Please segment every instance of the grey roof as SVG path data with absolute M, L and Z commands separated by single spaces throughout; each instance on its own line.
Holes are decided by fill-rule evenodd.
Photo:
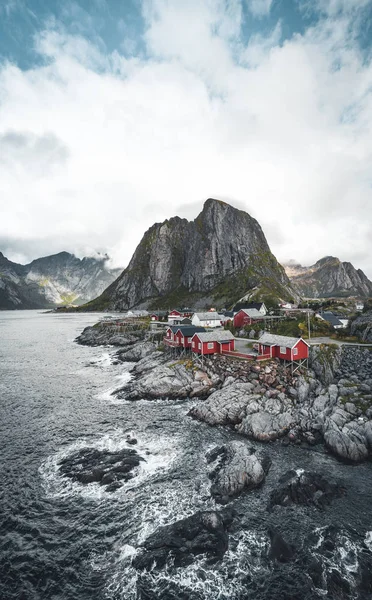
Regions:
M 251 318 L 262 318 L 263 316 L 257 309 L 253 308 L 251 309 L 241 309 L 245 314 Z
M 342 325 L 342 324 L 338 317 L 337 317 L 331 312 L 323 312 L 319 314 L 322 318 L 333 326 L 337 326 Z
M 205 332 L 206 330 L 205 328 L 200 326 L 186 325 L 174 325 L 169 327 L 173 333 L 180 331 L 183 335 L 188 336 L 194 335 L 194 333 L 199 332 Z
M 266 332 L 261 335 L 258 341 L 260 344 L 272 346 L 280 346 L 288 348 L 293 348 L 298 342 L 301 338 L 290 337 L 279 335 L 271 334 Z M 309 347 L 309 344 L 305 340 L 301 340 L 304 341 Z
M 223 341 L 227 341 L 235 339 L 234 335 L 229 331 L 223 330 L 219 330 L 217 331 L 201 333 L 197 333 L 198 338 L 203 342 Z
M 200 319 L 198 320 L 221 320 L 221 317 L 217 312 L 213 311 L 211 312 L 206 312 L 194 313 L 194 316 L 196 316 Z

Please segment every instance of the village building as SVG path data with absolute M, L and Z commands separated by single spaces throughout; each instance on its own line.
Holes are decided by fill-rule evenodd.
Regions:
M 256 309 L 252 308 L 253 309 L 242 309 L 237 312 L 234 316 L 233 321 L 235 329 L 239 329 L 245 326 L 250 325 L 253 323 L 258 322 L 264 319 L 264 315 Z
M 286 336 L 272 334 L 264 332 L 258 340 L 258 352 L 259 356 L 264 356 L 268 358 L 278 358 L 296 365 L 292 372 L 296 371 L 298 367 L 306 365 L 309 357 L 309 344 L 301 338 L 290 337 Z
M 225 351 L 235 351 L 235 336 L 229 331 L 220 330 L 210 332 L 200 333 L 198 332 L 193 335 L 191 349 L 191 351 L 202 355 L 221 354 Z
M 347 322 L 345 326 L 342 321 L 335 315 L 332 312 L 328 311 L 327 312 L 323 312 L 319 313 L 316 314 L 316 317 L 327 322 L 328 323 L 335 329 L 339 329 L 343 328 L 347 326 Z
M 168 311 L 163 310 L 159 310 L 151 313 L 150 316 L 151 320 L 154 321 L 166 322 L 168 318 Z
M 355 309 L 358 311 L 363 311 L 364 307 L 364 303 L 361 301 L 357 301 L 355 305 Z
M 190 308 L 180 309 L 176 308 L 176 309 L 171 310 L 168 315 L 168 321 L 174 325 L 180 324 L 183 319 L 186 318 L 191 318 L 193 314 L 193 312 Z
M 215 311 L 211 311 L 207 312 L 194 313 L 192 319 L 192 323 L 194 326 L 211 327 L 221 327 L 221 316 Z

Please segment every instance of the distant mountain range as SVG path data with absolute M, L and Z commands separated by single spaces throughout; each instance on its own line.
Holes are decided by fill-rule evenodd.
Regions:
M 365 297 L 372 296 L 372 283 L 360 269 L 356 270 L 351 263 L 341 261 L 334 257 L 326 257 L 309 267 L 293 264 L 282 267 L 272 253 L 259 223 L 247 213 L 217 199 L 208 199 L 194 221 L 174 217 L 161 223 L 155 223 L 144 235 L 126 269 L 107 269 L 108 256 L 80 259 L 66 252 L 38 259 L 26 265 L 10 262 L 0 251 L 0 309 L 46 308 L 69 304 L 82 305 L 78 310 L 126 310 L 132 308 L 168 308 L 180 305 L 198 308 L 210 306 L 231 306 L 241 299 L 245 301 L 260 300 L 272 305 L 282 301 L 296 301 L 302 297 L 313 298 L 346 297 L 350 296 Z
M 63 252 L 53 255 L 37 259 L 26 265 L 19 264 L 9 261 L 0 251 L 0 309 L 22 309 L 51 308 L 59 305 L 72 304 L 83 304 L 100 295 L 121 273 L 122 269 L 107 269 L 108 258 L 106 255 L 99 258 L 88 257 L 81 259 L 67 252 Z
M 271 252 L 263 232 L 258 222 L 248 214 L 216 199 L 208 199 L 205 203 L 202 212 L 192 221 L 176 217 L 154 225 L 145 233 L 128 266 L 114 283 L 98 298 L 83 308 L 87 310 L 125 310 L 131 308 L 166 308 L 180 305 L 197 307 L 233 305 L 241 296 L 251 299 L 259 298 L 267 301 L 292 300 L 298 297 L 283 268 Z
M 318 261 L 313 265 L 309 267 L 294 264 L 286 265 L 285 270 L 291 282 L 299 294 L 304 297 L 311 298 L 346 297 L 354 296 L 359 297 L 365 297 L 372 296 L 372 283 L 367 277 L 362 270 L 353 268 L 355 267 L 349 262 L 341 262 L 337 257 L 327 256 Z

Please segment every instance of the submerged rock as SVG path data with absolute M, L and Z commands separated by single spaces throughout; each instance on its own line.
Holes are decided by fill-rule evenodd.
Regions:
M 278 561 L 279 562 L 288 562 L 293 559 L 294 555 L 294 548 L 284 540 L 283 536 L 281 535 L 279 531 L 273 528 L 269 528 L 269 533 L 271 544 L 268 555 L 269 559 Z
M 184 566 L 193 562 L 194 557 L 203 553 L 211 560 L 220 560 L 228 548 L 228 535 L 227 530 L 232 521 L 232 512 L 205 511 L 196 513 L 189 517 L 158 529 L 146 539 L 140 550 L 133 560 L 133 566 L 140 570 L 148 570 L 165 566 L 168 558 L 174 561 L 175 566 Z
M 322 509 L 334 499 L 341 496 L 345 493 L 345 489 L 340 485 L 334 482 L 328 481 L 323 475 L 298 469 L 299 470 L 291 470 L 285 473 L 279 480 L 279 486 L 270 494 L 269 506 L 270 510 L 274 505 L 288 506 L 294 504 L 299 504 L 309 506 L 313 505 L 320 509 Z
M 243 442 L 236 441 L 232 441 L 223 446 L 214 449 L 207 454 L 207 461 L 215 465 L 209 476 L 212 482 L 211 490 L 211 494 L 218 503 L 226 504 L 230 499 L 239 495 L 245 490 L 253 489 L 258 486 L 264 481 L 266 473 L 270 465 L 270 459 L 266 457 L 261 458 L 255 454 L 253 449 Z
M 133 478 L 133 471 L 144 459 L 133 449 L 125 448 L 115 452 L 93 448 L 83 448 L 60 461 L 59 466 L 60 472 L 66 477 L 83 484 L 87 484 L 95 482 L 103 486 L 107 486 L 105 491 L 113 491 L 122 485 L 121 484 Z

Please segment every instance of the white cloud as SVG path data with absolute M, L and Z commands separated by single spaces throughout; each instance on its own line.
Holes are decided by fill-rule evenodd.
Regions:
M 261 17 L 265 16 L 269 14 L 274 0 L 247 0 L 248 8 L 253 15 L 257 17 Z
M 0 238 L 11 253 L 28 251 L 28 258 L 64 249 L 84 254 L 87 248 L 109 251 L 119 266 L 127 263 L 142 234 L 152 223 L 175 215 L 195 217 L 205 198 L 220 197 L 247 210 L 261 223 L 276 256 L 283 260 L 293 258 L 307 265 L 328 254 L 354 261 L 372 277 L 370 210 L 372 200 L 370 167 L 372 156 L 372 66 L 359 52 L 348 16 L 322 19 L 318 25 L 279 46 L 280 24 L 266 38 L 256 35 L 246 48 L 241 39 L 242 14 L 239 2 L 169 2 L 160 0 L 145 3 L 146 28 L 145 39 L 150 59 L 124 58 L 117 53 L 104 55 L 84 38 L 70 36 L 52 24 L 37 40 L 38 50 L 46 60 L 44 65 L 25 72 L 5 63 L 0 72 L 0 141 L 18 135 L 24 142 L 22 151 L 11 154 L 11 162 L 0 162 Z M 39 167 L 50 154 L 54 157 L 54 168 Z M 38 148 L 35 156 L 26 153 L 33 147 Z

